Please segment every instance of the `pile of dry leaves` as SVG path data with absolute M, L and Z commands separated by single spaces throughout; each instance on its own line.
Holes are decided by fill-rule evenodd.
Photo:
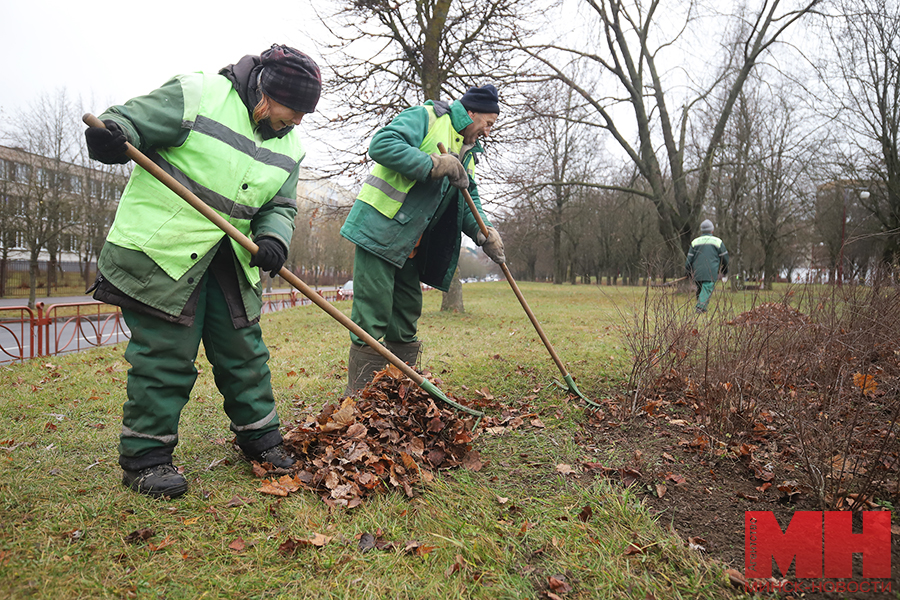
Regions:
M 330 506 L 357 507 L 369 495 L 390 490 L 400 490 L 412 498 L 416 484 L 432 480 L 432 470 L 460 467 L 478 471 L 482 466 L 478 452 L 472 448 L 474 417 L 457 412 L 448 405 L 440 406 L 424 391 L 395 367 L 389 366 L 374 376 L 373 382 L 357 395 L 344 399 L 339 406 L 329 403 L 318 416 L 288 428 L 284 436 L 286 448 L 298 462 L 290 471 L 265 468 L 272 466 L 254 463 L 254 473 L 265 480 L 259 492 L 281 496 L 303 489 L 315 492 Z
M 727 323 L 731 325 L 754 325 L 786 327 L 806 325 L 811 322 L 810 318 L 802 313 L 782 302 L 767 302 L 760 305 L 751 310 L 740 314 Z

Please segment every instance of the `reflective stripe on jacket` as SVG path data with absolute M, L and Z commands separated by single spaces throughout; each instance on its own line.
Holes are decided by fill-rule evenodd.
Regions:
M 415 180 L 377 163 L 363 185 L 357 199 L 371 206 L 388 218 L 393 218 L 402 206 L 411 188 L 416 184 Z M 438 116 L 433 105 L 424 105 L 428 115 L 428 132 L 418 149 L 430 155 L 439 152 L 437 143 L 450 141 L 448 151 L 458 155 L 463 143 L 462 137 L 457 134 L 453 127 L 449 112 L 443 107 L 442 116 Z M 470 174 L 474 171 L 474 161 L 469 162 L 473 165 Z
M 245 235 L 252 236 L 251 221 L 261 211 L 280 206 L 296 209 L 296 201 L 292 198 L 277 196 L 279 191 L 305 154 L 295 131 L 283 137 L 263 140 L 256 131 L 245 106 L 229 80 L 222 76 L 195 73 L 178 76 L 184 95 L 184 126 L 191 129 L 183 145 L 146 153 L 154 162 L 193 192 Z M 223 232 L 140 166 L 136 166 L 121 199 L 113 225 L 107 238 L 109 242 L 126 249 L 137 250 L 148 256 L 173 279 L 178 280 L 223 237 Z M 236 243 L 231 242 L 247 281 L 254 286 L 259 282 L 258 269 L 249 267 L 249 252 Z M 266 232 L 289 245 L 293 222 L 288 222 L 277 231 Z

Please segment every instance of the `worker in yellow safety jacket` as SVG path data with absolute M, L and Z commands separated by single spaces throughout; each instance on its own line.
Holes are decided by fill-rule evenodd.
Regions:
M 89 127 L 85 133 L 90 157 L 105 163 L 126 163 L 125 142 L 129 142 L 259 245 L 255 257 L 138 165 L 126 186 L 98 262 L 99 276 L 92 289 L 96 299 L 119 306 L 132 335 L 124 355 L 130 364 L 119 449 L 124 484 L 137 492 L 156 497 L 178 497 L 187 491 L 187 480 L 172 463 L 181 413 L 198 375 L 195 363 L 201 339 L 237 443 L 247 458 L 287 469 L 294 461 L 284 450 L 267 363 L 269 356 L 259 325 L 262 302 L 259 269 L 276 275 L 285 262 L 294 224 L 299 166 L 305 154 L 296 125 L 315 109 L 322 88 L 319 68 L 310 56 L 285 45 L 275 45 L 259 55 L 248 55 L 216 72 L 178 75 L 154 91 L 106 110 L 100 117 L 106 127 Z

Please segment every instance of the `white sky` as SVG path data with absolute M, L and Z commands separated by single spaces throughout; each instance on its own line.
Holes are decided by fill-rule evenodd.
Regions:
M 98 114 L 108 107 L 153 90 L 174 75 L 201 70 L 213 72 L 247 54 L 259 54 L 275 43 L 283 43 L 308 53 L 322 65 L 312 44 L 301 30 L 312 22 L 309 0 L 273 0 L 257 3 L 245 0 L 154 0 L 150 1 L 108 0 L 9 0 L 0 10 L 0 54 L 3 58 L 2 84 L 0 88 L 0 115 L 5 119 L 13 118 L 38 100 L 41 94 L 52 95 L 64 88 L 69 99 L 82 104 L 85 110 Z M 315 153 L 309 147 L 317 133 L 305 122 L 301 127 L 308 154 L 303 166 L 314 166 Z

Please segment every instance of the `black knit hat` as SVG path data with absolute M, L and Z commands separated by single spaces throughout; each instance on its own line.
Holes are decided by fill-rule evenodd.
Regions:
M 499 99 L 497 89 L 492 84 L 488 84 L 481 87 L 471 87 L 459 100 L 468 111 L 479 113 L 486 113 L 499 114 L 500 111 L 498 101 Z
M 263 67 L 259 77 L 259 86 L 261 91 L 276 102 L 298 112 L 313 113 L 321 93 L 321 75 L 317 64 L 307 55 L 293 48 L 283 45 L 274 45 L 259 56 Z

